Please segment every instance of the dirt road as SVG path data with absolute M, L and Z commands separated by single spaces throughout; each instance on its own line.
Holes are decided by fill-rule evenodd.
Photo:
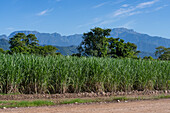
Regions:
M 101 103 L 85 105 L 63 105 L 48 107 L 37 107 L 25 108 L 1 109 L 0 112 L 3 113 L 170 113 L 170 99 L 164 99 L 160 100 L 155 100 L 141 101 L 129 102 L 111 103 Z

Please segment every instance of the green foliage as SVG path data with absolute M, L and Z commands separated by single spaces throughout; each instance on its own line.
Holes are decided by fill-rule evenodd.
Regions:
M 119 38 L 111 38 L 113 37 L 107 39 L 109 43 L 109 48 L 108 46 L 109 50 L 109 53 L 108 51 L 109 56 L 116 58 L 121 57 L 126 58 L 124 57 L 133 58 L 137 58 L 136 54 L 137 56 L 139 52 L 140 51 L 136 51 L 137 47 L 135 44 L 129 42 L 125 43 L 124 44 L 124 40 Z
M 0 49 L 0 53 L 6 53 L 1 47 Z
M 13 55 L 4 54 L 0 54 L 0 93 L 16 93 L 18 92 L 27 94 L 38 93 L 67 93 L 67 92 L 71 93 L 76 92 L 90 92 L 107 91 L 105 92 L 123 91 L 142 90 L 146 89 L 157 90 L 165 90 L 163 89 L 169 90 L 169 84 L 170 78 L 169 74 L 170 62 L 168 61 L 159 61 L 127 59 L 98 58 L 94 57 L 86 58 L 88 57 L 82 57 L 60 56 L 49 56 L 45 57 L 34 55 L 13 54 Z
M 77 53 L 70 55 L 73 56 L 81 57 L 81 54 Z
M 50 55 L 56 55 L 56 50 L 58 50 L 56 47 L 49 45 L 45 46 L 35 46 L 34 48 L 30 49 L 30 53 L 32 53 L 45 56 Z
M 170 60 L 170 48 L 166 48 L 162 46 L 160 46 L 156 48 L 156 50 L 155 55 L 159 57 L 160 60 Z
M 137 58 L 137 56 L 136 56 L 139 52 L 140 51 L 136 51 L 137 47 L 135 44 L 128 42 L 126 43 L 125 44 L 123 39 L 115 38 L 111 38 L 113 37 L 108 38 L 106 37 L 110 36 L 111 29 L 107 29 L 96 28 L 92 29 L 91 30 L 91 31 L 87 33 L 84 33 L 83 38 L 84 39 L 78 48 L 80 54 L 84 56 L 88 56 L 103 57 L 108 56 L 116 58 L 121 57 L 126 58 L 124 57 L 133 58 Z
M 1 106 L 0 107 L 1 108 L 6 107 L 7 108 L 22 107 L 27 107 L 42 106 L 49 106 L 54 105 L 56 104 L 50 101 L 38 100 L 34 101 L 0 101 Z
M 143 59 L 150 60 L 154 60 L 151 56 L 147 56 L 149 57 L 146 56 L 144 57 L 143 58 Z
M 91 31 L 87 33 L 84 33 L 83 36 L 84 41 L 82 41 L 78 48 L 80 54 L 82 54 L 84 56 L 89 56 L 104 57 L 107 55 L 107 48 L 108 44 L 106 36 L 109 36 L 111 31 L 110 29 L 103 29 L 96 27 L 98 28 L 91 29 Z
M 12 51 L 8 52 L 12 54 L 16 53 L 29 54 L 34 54 L 46 56 L 49 55 L 56 55 L 56 50 L 59 50 L 55 47 L 50 45 L 44 46 L 37 46 L 39 45 L 38 42 L 38 41 L 35 35 L 34 34 L 30 34 L 26 36 L 24 33 L 17 33 L 14 37 L 10 38 L 9 45 L 10 43 L 10 50 Z
M 100 97 L 94 98 L 71 98 L 67 99 L 69 98 L 63 99 L 65 98 L 57 100 L 57 103 L 56 100 L 38 100 L 32 101 L 28 100 L 24 101 L 12 100 L 14 101 L 8 100 L 4 101 L 0 101 L 0 106 L 1 104 L 0 108 L 5 108 L 3 107 L 9 108 L 24 107 L 28 107 L 45 106 L 51 106 L 65 104 L 69 104 L 82 103 L 86 103 L 86 104 L 88 103 L 105 102 L 103 103 L 108 102 L 112 102 L 116 101 L 117 103 L 118 99 L 120 101 L 128 101 L 145 100 L 151 100 L 166 99 L 170 98 L 170 95 L 165 95 L 159 94 L 161 95 L 153 96 L 130 96 L 132 97 L 126 96 L 111 96 L 104 98 Z
M 25 44 L 28 48 L 31 48 L 36 46 L 39 45 L 38 42 L 38 41 L 35 35 L 33 34 L 29 34 L 29 36 L 28 34 L 24 40 Z

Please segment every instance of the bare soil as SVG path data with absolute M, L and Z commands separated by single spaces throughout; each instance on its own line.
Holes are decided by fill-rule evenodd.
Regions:
M 129 102 L 111 103 L 105 103 L 87 104 L 82 104 L 78 105 L 74 104 L 66 105 L 62 105 L 47 107 L 40 107 L 22 108 L 15 108 L 1 109 L 0 112 L 3 113 L 170 113 L 170 99 L 159 99 L 161 100 L 156 100 L 138 101 Z
M 163 94 L 164 95 L 170 95 L 170 90 L 161 91 L 153 90 L 155 91 L 146 90 L 144 91 L 139 91 L 123 92 L 95 92 L 97 93 L 92 92 L 88 93 L 90 92 L 78 93 L 73 93 L 57 94 L 23 94 L 11 95 L 13 94 L 7 95 L 0 95 L 0 100 L 27 100 L 44 99 L 54 99 L 75 98 L 89 98 L 102 97 L 119 96 L 136 96 L 134 97 L 143 96 L 155 96 Z
M 107 103 L 103 102 L 101 103 L 83 104 L 79 104 L 59 105 L 54 106 L 46 107 L 48 106 L 43 107 L 39 107 L 21 108 L 14 108 L 0 109 L 0 113 L 141 113 L 153 113 L 151 112 L 158 113 L 170 113 L 170 99 L 162 99 L 158 100 L 154 100 L 136 101 L 130 101 L 126 102 L 124 101 L 112 103 Z M 27 100 L 31 101 L 36 100 L 41 100 L 45 99 L 49 100 L 58 101 L 63 99 L 64 100 L 68 98 L 94 98 L 98 97 L 105 98 L 113 96 L 116 97 L 122 96 L 131 97 L 149 97 L 161 95 L 170 95 L 170 90 L 160 91 L 153 90 L 155 91 L 144 90 L 146 91 L 142 91 L 122 92 L 109 92 L 107 93 L 103 92 L 99 92 L 95 93 L 93 92 L 87 93 L 89 92 L 79 93 L 72 93 L 60 94 L 28 94 L 8 95 L 0 95 L 0 100 Z

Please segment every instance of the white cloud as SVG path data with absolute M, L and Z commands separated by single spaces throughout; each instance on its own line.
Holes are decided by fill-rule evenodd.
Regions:
M 102 22 L 99 23 L 99 25 L 104 25 L 112 23 L 119 20 L 123 17 L 125 17 L 139 14 L 143 13 L 147 13 L 147 11 L 143 9 L 145 9 L 152 6 L 153 5 L 160 0 L 154 0 L 147 2 L 143 2 L 135 5 L 133 6 L 126 4 L 122 5 L 121 8 L 106 16 L 105 17 Z
M 39 16 L 41 16 L 47 13 L 48 11 L 48 9 L 45 10 L 37 14 Z
M 98 8 L 103 6 L 107 4 L 109 2 L 105 2 L 103 3 L 98 4 L 94 6 L 92 7 L 94 8 Z
M 141 3 L 136 6 L 136 8 L 144 8 L 152 5 L 159 1 L 160 0 L 152 0 L 154 1 L 145 2 Z
M 128 7 L 129 5 L 128 4 L 124 4 L 124 5 L 121 6 L 123 7 Z
M 114 5 L 116 5 L 121 3 L 127 0 L 111 0 L 113 1 L 109 4 Z
M 145 13 L 149 13 L 147 12 L 151 13 L 151 11 L 154 12 L 154 11 L 162 9 L 162 8 L 167 6 L 168 5 L 159 7 L 158 6 L 155 10 L 154 8 L 156 7 L 152 7 L 152 6 L 158 2 L 159 1 L 161 0 L 150 0 L 150 1 L 138 3 L 138 4 L 132 6 L 132 5 L 127 4 L 123 4 L 120 8 L 109 14 L 103 16 L 97 19 L 101 21 L 94 21 L 94 20 L 86 24 L 82 25 L 81 25 L 78 27 L 89 26 L 96 25 L 101 26 L 108 25 L 120 20 L 122 17 L 126 17 L 135 15 Z M 123 26 L 129 28 L 136 23 L 133 21 L 131 21 L 127 23 L 121 26 Z M 97 5 L 93 7 L 96 8 L 97 8 L 102 6 L 106 4 L 104 3 L 100 4 Z M 151 9 L 147 9 L 150 7 L 151 7 L 153 8 Z
M 125 4 L 123 5 L 127 7 L 121 8 L 112 13 L 112 17 L 123 16 L 132 16 L 133 15 L 142 13 L 142 11 L 138 11 L 147 7 L 149 7 L 156 3 L 158 0 L 154 0 L 152 1 L 140 3 L 135 6 L 128 6 Z
M 165 5 L 155 8 L 155 11 L 157 11 L 163 8 L 168 6 L 169 5 Z
M 128 14 L 130 16 L 138 14 L 143 13 L 142 11 L 134 11 L 136 12 L 132 12 Z
M 130 12 L 134 11 L 135 9 L 136 8 L 131 8 L 125 9 L 121 8 L 121 9 L 116 10 L 113 15 L 113 17 L 120 16 L 127 14 Z
M 113 0 L 115 1 L 110 1 L 101 3 L 94 6 L 91 8 L 97 8 L 101 7 L 105 5 L 109 5 L 108 4 L 113 6 L 114 5 L 119 4 L 125 1 L 126 0 Z M 129 4 L 125 4 L 122 6 L 127 7 L 125 6 Z
M 40 12 L 36 15 L 41 16 L 45 15 L 53 10 L 54 9 L 47 9 L 45 10 L 44 10 Z

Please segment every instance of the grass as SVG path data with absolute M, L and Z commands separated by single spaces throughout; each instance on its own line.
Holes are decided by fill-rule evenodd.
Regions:
M 21 107 L 26 107 L 41 106 L 48 106 L 55 105 L 55 103 L 51 101 L 35 100 L 37 101 L 0 101 L 0 108 L 4 108 L 4 107 L 8 108 Z
M 59 104 L 67 104 L 80 103 L 86 103 L 97 102 L 97 99 L 83 99 L 77 98 L 75 99 L 71 99 L 65 100 L 60 102 Z
M 12 93 L 30 94 L 47 93 L 53 94 L 60 93 L 67 93 L 90 92 L 102 92 L 100 91 L 109 92 L 126 91 L 139 90 L 143 90 L 147 89 L 152 90 L 156 89 L 157 90 L 170 90 L 170 75 L 169 77 L 170 69 L 170 61 L 158 61 L 127 59 L 100 58 L 92 57 L 88 58 L 84 57 L 78 58 L 79 57 L 63 56 L 49 56 L 45 57 L 32 55 L 26 55 L 20 54 L 10 55 L 0 54 L 0 92 L 5 94 Z
M 49 101 L 45 100 L 47 101 L 42 100 L 28 101 L 0 101 L 0 108 L 7 108 L 24 107 L 28 107 L 45 106 L 50 106 L 66 104 L 73 104 L 90 103 L 107 102 L 118 102 L 118 100 L 122 102 L 127 101 L 146 100 L 150 100 L 165 99 L 169 99 L 170 97 L 170 95 L 159 95 L 157 96 L 152 96 L 148 97 L 146 96 L 130 97 L 122 96 L 118 97 L 114 97 L 100 98 L 80 98 L 70 99 L 66 99 L 60 100 L 56 102 L 56 100 Z
M 18 92 L 16 93 L 10 93 L 6 94 L 4 93 L 0 93 L 0 95 L 19 95 L 21 93 Z
M 161 95 L 154 98 L 158 99 L 166 99 L 170 98 L 170 95 Z
M 88 103 L 99 102 L 115 102 L 116 101 L 117 103 L 117 100 L 131 100 L 132 98 L 124 96 L 121 96 L 117 97 L 113 97 L 101 98 L 87 99 L 87 102 L 85 98 L 84 102 L 85 101 L 84 103 Z M 78 100 L 77 102 L 79 103 Z M 71 99 L 71 101 L 72 101 L 72 100 Z M 79 99 L 79 101 L 80 101 L 80 100 Z
M 149 100 L 164 99 L 169 99 L 170 97 L 170 95 L 161 95 L 157 96 L 150 96 L 152 97 L 145 96 L 131 97 L 124 96 L 114 97 L 100 98 L 83 99 L 79 98 L 73 99 L 66 99 L 59 102 L 59 104 L 68 104 L 83 103 L 89 103 L 104 102 L 117 102 L 118 100 L 121 101 L 127 101 L 142 100 Z

